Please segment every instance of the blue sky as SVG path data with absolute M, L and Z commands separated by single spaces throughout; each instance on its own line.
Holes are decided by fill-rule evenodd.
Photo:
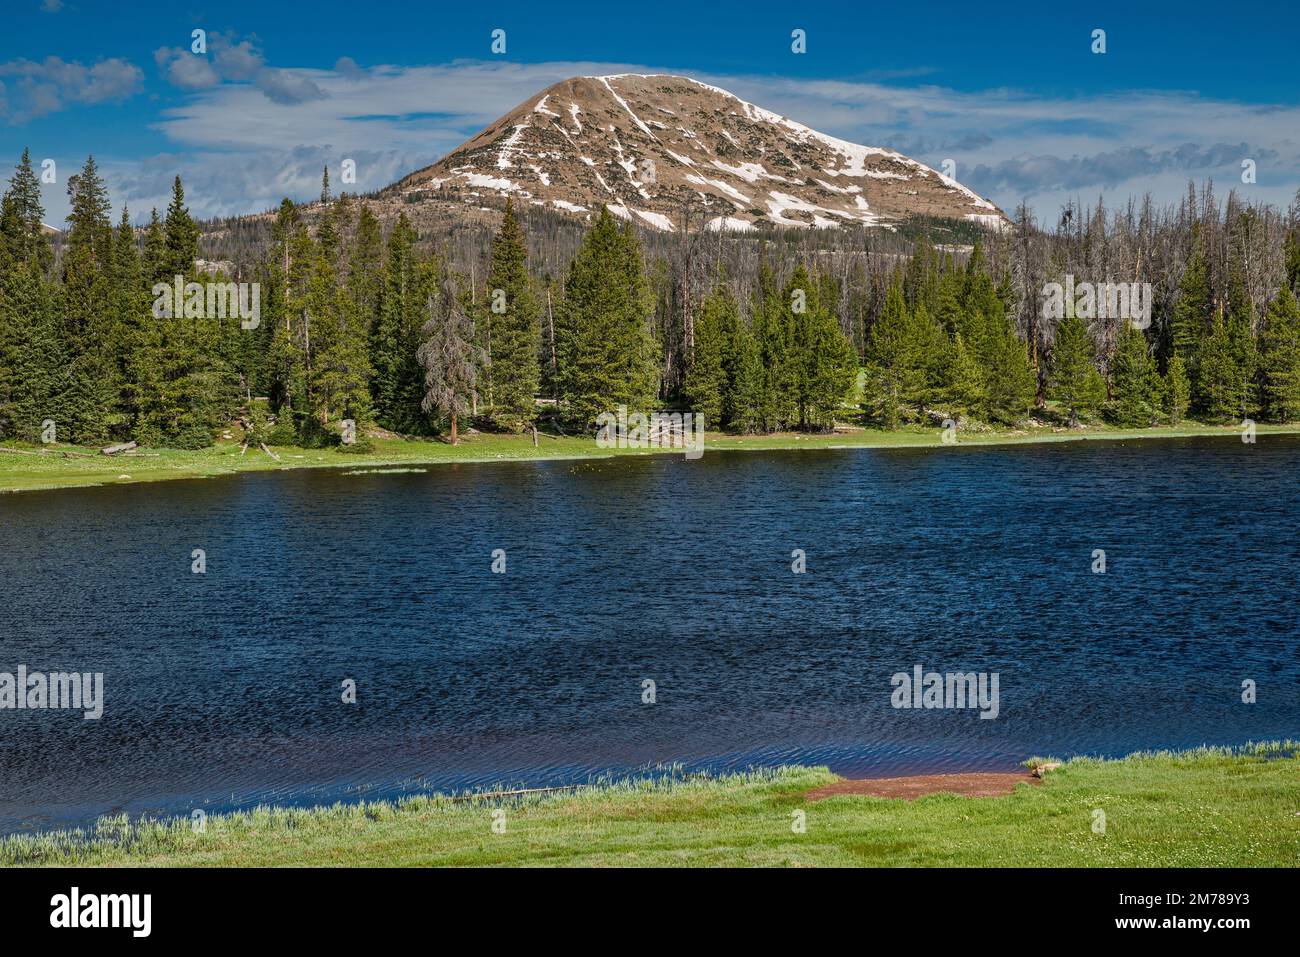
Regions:
M 840 138 L 898 149 L 934 166 L 954 159 L 959 180 L 1008 209 L 1024 199 L 1048 217 L 1070 196 L 1118 202 L 1146 191 L 1172 202 L 1195 177 L 1285 206 L 1300 187 L 1300 82 L 1295 71 L 1300 8 L 1285 4 L 1159 3 L 1036 5 L 1020 12 L 967 3 L 819 4 L 760 3 L 440 4 L 324 1 L 308 4 L 103 2 L 84 0 L 5 0 L 6 16 L 0 35 L 0 160 L 6 167 L 28 145 L 35 159 L 54 158 L 59 182 L 46 187 L 47 221 L 62 222 L 66 177 L 93 151 L 119 204 L 128 202 L 137 220 L 164 203 L 172 174 L 182 173 L 193 209 L 204 214 L 236 214 L 272 207 L 283 195 L 307 199 L 317 191 L 321 164 L 356 160 L 359 190 L 377 188 L 431 162 L 533 93 L 568 75 L 627 71 L 687 73 Z M 192 29 L 207 30 L 208 53 L 198 58 L 189 51 Z M 1256 161 L 1257 183 L 1240 183 L 1242 159 Z M 791 53 L 791 30 L 807 33 L 807 53 Z M 1092 30 L 1106 30 L 1106 54 L 1091 53 Z M 506 30 L 506 55 L 489 50 L 495 28 Z

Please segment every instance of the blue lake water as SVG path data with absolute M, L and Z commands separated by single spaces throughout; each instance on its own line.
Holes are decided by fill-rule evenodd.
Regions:
M 694 770 L 815 762 L 849 776 L 1013 767 L 1031 754 L 1123 754 L 1136 750 L 1300 737 L 1300 618 L 1294 594 L 1300 543 L 1300 439 L 1263 435 L 1255 446 L 1232 439 L 1072 443 L 1023 447 L 720 453 L 568 462 L 435 466 L 415 475 L 306 471 L 0 496 L 0 670 L 104 672 L 104 717 L 92 722 L 71 711 L 0 710 L 0 833 L 86 823 L 102 813 L 189 814 L 272 802 L 301 804 L 495 785 L 572 783 L 677 763 Z M 925 670 L 999 674 L 999 713 L 892 708 L 892 674 Z M 190 571 L 194 548 L 206 551 L 206 575 Z M 343 680 L 356 681 L 357 704 L 341 702 Z M 1106 550 L 1107 573 L 1092 573 L 1094 548 Z M 506 573 L 492 573 L 492 550 L 505 549 Z M 806 573 L 791 572 L 792 550 L 806 552 Z M 1240 700 L 1245 679 L 1256 681 L 1257 703 Z M 655 704 L 642 703 L 644 680 L 655 681 Z

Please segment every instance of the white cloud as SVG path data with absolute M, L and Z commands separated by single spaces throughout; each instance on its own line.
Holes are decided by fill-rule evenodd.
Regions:
M 148 202 L 165 202 L 164 182 L 179 168 L 196 211 L 205 214 L 233 214 L 271 208 L 285 195 L 304 200 L 318 193 L 321 162 L 356 159 L 358 180 L 349 191 L 376 190 L 441 157 L 512 108 L 554 82 L 576 75 L 624 72 L 686 73 L 820 130 L 854 141 L 897 148 L 933 166 L 955 159 L 958 179 L 1009 210 L 1026 198 L 1042 218 L 1051 218 L 1070 196 L 1092 201 L 1104 191 L 1112 203 L 1149 191 L 1161 202 L 1177 202 L 1189 179 L 1213 178 L 1224 187 L 1236 185 L 1249 196 L 1285 206 L 1300 185 L 1300 107 L 1209 99 L 1192 92 L 1146 90 L 1075 97 L 1041 96 L 1018 90 L 958 91 L 936 85 L 898 86 L 885 83 L 698 74 L 688 70 L 590 62 L 509 63 L 476 60 L 417 67 L 378 66 L 364 69 L 344 56 L 332 70 L 269 68 L 252 42 L 221 38 L 212 46 L 211 70 L 222 82 L 203 84 L 199 75 L 185 104 L 165 110 L 154 126 L 174 147 L 154 163 L 123 164 L 120 175 L 105 161 L 109 181 L 125 190 L 134 210 L 146 214 Z M 1240 184 L 1240 160 L 1249 157 L 1258 163 L 1258 185 Z M 169 69 L 178 51 L 159 51 L 159 65 Z
M 0 118 L 12 124 L 19 124 L 61 110 L 70 105 L 89 105 L 125 99 L 141 89 L 143 75 L 139 68 L 125 60 L 116 58 L 102 60 L 90 66 L 50 56 L 39 62 L 21 58 L 0 63 L 0 77 L 9 77 L 12 81 L 0 87 Z
M 184 48 L 164 47 L 155 50 L 154 57 L 161 73 L 168 82 L 183 89 L 203 89 L 216 86 L 224 81 L 239 84 L 250 84 L 272 102 L 282 104 L 294 104 L 321 98 L 326 95 L 306 74 L 311 71 L 282 69 L 268 66 L 261 51 L 250 37 L 239 41 L 233 34 L 214 32 L 207 39 L 209 53 L 197 54 Z

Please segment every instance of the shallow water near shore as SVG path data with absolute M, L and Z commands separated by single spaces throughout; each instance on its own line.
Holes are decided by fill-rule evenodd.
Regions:
M 1262 436 L 1256 445 L 1210 439 L 931 449 L 857 449 L 490 464 L 449 464 L 403 475 L 314 470 L 25 494 L 0 498 L 0 577 L 6 592 L 0 670 L 103 672 L 104 716 L 96 722 L 69 711 L 0 709 L 0 833 L 84 824 L 107 812 L 173 814 L 500 785 L 568 784 L 670 764 L 715 771 L 788 763 L 821 764 L 849 776 L 1013 769 L 1030 754 L 1102 754 L 1300 736 L 1300 619 L 1291 585 L 1300 551 L 1300 436 Z M 923 670 L 999 674 L 998 718 L 982 720 L 977 709 L 894 709 L 892 675 Z M 806 552 L 806 573 L 791 572 L 792 550 Z M 1094 549 L 1106 550 L 1107 573 L 1093 574 Z M 206 574 L 191 572 L 193 549 L 205 551 Z M 1256 682 L 1257 703 L 1242 703 L 1242 681 Z M 505 549 L 506 573 L 492 573 L 493 550 Z M 356 681 L 356 705 L 341 701 L 345 679 Z M 646 679 L 655 681 L 655 704 L 642 703 Z

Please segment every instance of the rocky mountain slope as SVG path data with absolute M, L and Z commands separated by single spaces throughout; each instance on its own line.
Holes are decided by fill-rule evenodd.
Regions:
M 618 216 L 665 232 L 699 228 L 750 231 L 761 225 L 787 227 L 887 226 L 914 214 L 967 220 L 999 229 L 1007 220 L 1001 210 L 960 184 L 895 151 L 842 141 L 746 102 L 721 89 L 679 75 L 622 75 L 572 78 L 556 84 L 516 108 L 432 166 L 417 171 L 384 192 L 407 203 L 456 199 L 470 206 L 507 196 L 585 219 L 605 204 Z

